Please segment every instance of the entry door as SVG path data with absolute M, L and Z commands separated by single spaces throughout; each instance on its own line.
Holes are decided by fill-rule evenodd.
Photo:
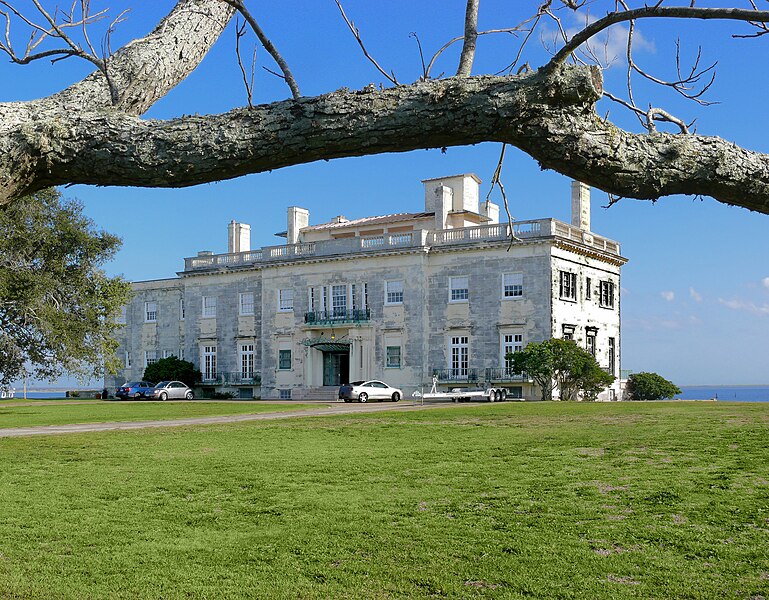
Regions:
M 349 352 L 323 352 L 323 386 L 338 386 L 344 383 L 349 383 Z

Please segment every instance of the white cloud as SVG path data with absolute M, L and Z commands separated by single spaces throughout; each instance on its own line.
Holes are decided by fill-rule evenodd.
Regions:
M 690 287 L 689 290 L 690 297 L 697 303 L 701 303 L 703 299 L 702 295 L 697 292 L 693 287 Z
M 769 314 L 769 304 L 765 304 L 757 305 L 752 302 L 748 302 L 737 299 L 726 300 L 719 297 L 718 302 L 729 309 L 749 312 L 753 314 L 764 316 Z
M 660 294 L 664 300 L 668 301 L 669 302 L 673 301 L 675 298 L 675 293 L 672 291 L 662 291 Z
M 603 67 L 609 67 L 619 64 L 626 64 L 628 27 L 621 24 L 616 24 L 601 32 L 580 47 L 581 52 L 589 56 L 594 56 L 601 62 Z M 644 51 L 654 53 L 656 49 L 653 41 L 646 39 L 636 26 L 633 36 L 633 54 Z M 597 16 L 574 13 L 576 24 L 566 29 L 566 33 L 569 39 L 593 22 L 597 20 Z
M 766 277 L 762 279 L 762 284 L 765 288 L 769 289 L 769 277 Z

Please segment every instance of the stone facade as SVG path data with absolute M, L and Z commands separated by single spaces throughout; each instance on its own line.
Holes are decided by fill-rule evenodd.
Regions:
M 378 378 L 402 389 L 407 396 L 438 378 L 439 386 L 452 387 L 490 383 L 507 386 L 515 397 L 538 398 L 532 383 L 506 369 L 505 353 L 551 337 L 570 337 L 593 352 L 602 366 L 620 375 L 620 267 L 626 262 L 617 243 L 589 232 L 589 189 L 575 181 L 572 192 L 573 224 L 550 219 L 499 224 L 497 205 L 479 201 L 479 180 L 472 174 L 425 181 L 425 212 L 349 220 L 340 216 L 325 224 L 309 225 L 309 212 L 297 207 L 289 207 L 286 244 L 251 251 L 243 224 L 229 223 L 230 252 L 223 254 L 202 253 L 187 260 L 178 278 L 134 283 L 134 296 L 126 312 L 119 348 L 126 368 L 106 384 L 115 387 L 126 380 L 141 378 L 147 362 L 173 354 L 195 363 L 203 373 L 203 389 L 235 392 L 238 397 L 287 398 L 333 398 L 340 382 Z M 616 398 L 619 383 L 603 397 Z

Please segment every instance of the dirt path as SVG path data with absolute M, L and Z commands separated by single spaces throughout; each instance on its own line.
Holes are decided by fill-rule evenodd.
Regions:
M 364 404 L 326 403 L 321 407 L 302 410 L 267 413 L 261 413 L 146 421 L 124 422 L 111 422 L 12 428 L 0 429 L 0 437 L 23 437 L 39 435 L 53 435 L 115 430 L 132 430 L 136 429 L 232 423 L 260 420 L 271 420 L 287 418 L 373 413 L 397 410 L 402 411 L 422 410 L 436 407 L 457 406 L 457 404 L 440 402 L 431 402 L 423 405 L 404 402 L 398 403 Z

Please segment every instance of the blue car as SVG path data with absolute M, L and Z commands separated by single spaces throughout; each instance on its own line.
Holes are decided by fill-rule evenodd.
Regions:
M 138 381 L 136 382 L 126 382 L 116 390 L 116 397 L 123 399 L 133 398 L 136 399 L 150 397 L 154 387 L 154 383 L 143 381 Z

